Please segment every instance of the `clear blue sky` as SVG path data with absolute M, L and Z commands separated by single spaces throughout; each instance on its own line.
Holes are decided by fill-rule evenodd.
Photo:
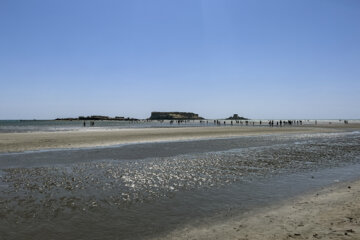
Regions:
M 239 0 L 167 0 L 121 1 L 61 0 L 55 1 L 19 0 L 0 0 L 0 119 L 46 119 L 96 114 L 144 118 L 149 117 L 151 111 L 192 111 L 208 118 L 223 118 L 238 112 L 241 116 L 255 118 L 360 118 L 360 0 L 277 0 L 273 1 Z

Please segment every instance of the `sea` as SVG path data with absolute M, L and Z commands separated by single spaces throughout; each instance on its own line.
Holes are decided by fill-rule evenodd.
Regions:
M 160 121 L 156 120 L 123 121 L 109 120 L 90 121 L 72 120 L 74 121 L 66 120 L 0 120 L 0 133 L 31 132 L 42 132 L 65 131 L 80 131 L 103 130 L 108 130 L 130 128 L 162 128 L 193 127 L 201 127 L 218 126 L 215 121 L 219 121 L 221 126 L 246 126 L 246 120 L 240 120 L 208 119 L 206 120 L 189 120 L 180 122 L 167 120 Z M 343 124 L 345 120 L 341 119 L 320 120 L 309 119 L 305 120 L 301 120 L 303 125 L 328 124 Z M 249 126 L 268 126 L 268 119 L 252 119 L 247 121 Z M 353 119 L 351 120 L 346 120 L 350 123 L 360 123 L 360 119 Z M 276 126 L 276 121 L 280 121 L 282 119 L 272 119 Z M 94 122 L 94 126 L 91 126 L 90 122 Z M 298 119 L 290 119 L 296 121 L 301 121 Z
M 80 149 L 45 150 L 19 153 L 0 153 L 0 239 L 147 239 L 160 238 L 175 230 L 191 226 L 206 227 L 259 208 L 311 191 L 325 187 L 338 182 L 350 181 L 359 178 L 360 166 L 360 131 L 348 130 L 343 132 L 329 133 L 308 133 L 284 134 L 184 141 L 128 144 L 115 146 Z M 45 121 L 40 124 L 7 123 L 4 132 L 14 132 L 14 124 L 19 132 L 34 131 L 59 131 L 82 128 L 81 123 L 59 123 L 53 124 Z M 120 123 L 115 126 L 103 126 L 110 129 L 138 123 Z M 153 124 L 143 122 L 147 127 Z

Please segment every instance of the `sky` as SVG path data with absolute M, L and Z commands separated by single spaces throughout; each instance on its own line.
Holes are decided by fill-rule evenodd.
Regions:
M 194 112 L 205 118 L 224 118 L 237 113 L 241 116 L 256 119 L 290 118 L 295 119 L 360 119 L 360 1 L 356 0 L 191 0 L 130 0 L 124 1 L 96 0 L 0 0 L 0 119 L 53 119 L 59 117 L 75 117 L 83 115 L 99 115 L 147 118 L 152 111 L 179 111 Z

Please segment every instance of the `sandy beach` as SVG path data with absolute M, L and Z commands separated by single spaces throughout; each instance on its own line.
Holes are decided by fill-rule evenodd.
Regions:
M 360 239 L 360 180 L 352 182 L 341 183 L 285 201 L 269 207 L 248 212 L 241 216 L 235 217 L 229 221 L 215 224 L 213 226 L 199 227 L 190 227 L 175 231 L 161 239 L 230 239 L 249 240 L 253 239 L 260 240 L 304 239 Z
M 212 138 L 222 138 L 242 136 L 273 134 L 308 133 L 323 132 L 331 132 L 348 130 L 353 129 L 360 129 L 360 124 L 346 124 L 333 125 L 325 125 L 290 127 L 254 127 L 250 126 L 218 127 L 195 127 L 173 128 L 153 128 L 131 129 L 123 129 L 105 130 L 101 129 L 59 132 L 38 132 L 16 133 L 0 133 L 0 152 L 19 152 L 33 150 L 64 148 L 79 148 L 86 147 L 107 146 L 130 143 L 165 141 L 190 140 Z

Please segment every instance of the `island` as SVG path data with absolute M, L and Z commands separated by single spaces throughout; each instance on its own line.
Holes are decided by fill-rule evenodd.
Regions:
M 149 120 L 200 120 L 204 119 L 197 114 L 190 112 L 152 112 L 150 117 Z
M 248 118 L 242 117 L 237 114 L 232 114 L 234 115 L 228 118 L 225 119 L 229 120 L 250 120 Z
M 100 120 L 109 120 L 126 121 L 139 121 L 139 119 L 133 118 L 126 117 L 128 118 L 117 116 L 113 117 L 97 115 L 93 115 L 91 116 L 80 116 L 77 118 L 56 118 L 55 120 L 69 121 L 78 120 L 93 120 L 91 121 Z

